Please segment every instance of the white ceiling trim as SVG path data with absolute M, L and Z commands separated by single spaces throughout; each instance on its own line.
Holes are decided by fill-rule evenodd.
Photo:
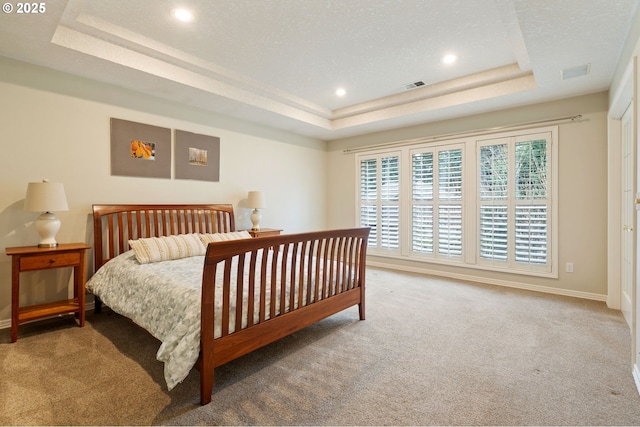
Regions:
M 522 73 L 516 64 L 464 77 L 341 109 L 330 112 L 330 119 L 290 105 L 273 98 L 260 95 L 255 90 L 248 90 L 240 87 L 129 49 L 59 24 L 52 38 L 51 43 L 152 75 L 233 100 L 329 130 L 338 130 L 404 116 L 416 113 L 460 105 L 535 88 L 535 81 L 531 73 Z M 166 54 L 169 48 L 154 51 Z M 83 23 L 93 22 L 85 17 Z
M 511 64 L 471 75 L 454 79 L 439 83 L 425 86 L 402 93 L 339 109 L 333 111 L 333 118 L 342 118 L 407 103 L 465 91 L 476 87 L 487 86 L 503 81 L 507 81 L 527 75 L 532 75 L 531 71 L 523 72 L 517 64 Z M 473 100 L 466 100 L 469 102 Z
M 51 41 L 54 44 L 155 76 L 175 82 L 213 94 L 234 100 L 326 129 L 331 129 L 330 121 L 318 115 L 309 113 L 255 93 L 220 81 L 186 69 L 131 50 L 80 32 L 59 24 Z
M 233 72 L 215 64 L 153 40 L 92 15 L 84 13 L 70 1 L 52 38 L 51 43 L 132 69 L 254 107 L 327 130 L 340 130 L 425 112 L 484 100 L 535 88 L 535 82 L 530 71 L 523 72 L 518 63 L 431 85 L 331 111 L 323 107 Z M 523 42 L 519 46 L 518 62 L 529 63 Z M 512 41 L 523 40 L 516 23 L 510 31 Z M 515 11 L 502 18 L 513 25 Z
M 494 82 L 467 89 L 462 89 L 449 93 L 413 102 L 398 105 L 361 114 L 333 120 L 333 129 L 340 129 L 377 122 L 405 116 L 420 112 L 433 111 L 493 98 L 533 89 L 536 87 L 533 75 L 529 74 L 504 81 Z
M 91 29 L 98 30 L 100 36 L 111 36 L 115 41 L 128 43 L 131 47 L 139 52 L 147 51 L 156 58 L 167 60 L 175 65 L 179 65 L 205 72 L 211 77 L 220 80 L 226 80 L 229 84 L 261 93 L 265 96 L 277 99 L 286 104 L 329 118 L 331 114 L 330 110 L 301 98 L 269 86 L 257 81 L 233 72 L 215 64 L 153 40 L 139 34 L 93 16 L 81 12 L 74 21 L 84 25 Z

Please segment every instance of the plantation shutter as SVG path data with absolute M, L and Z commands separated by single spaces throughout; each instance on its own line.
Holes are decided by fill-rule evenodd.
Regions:
M 515 261 L 530 264 L 547 264 L 547 247 L 548 237 L 547 228 L 549 208 L 547 174 L 547 139 L 539 139 L 527 141 L 518 141 L 515 145 L 515 174 L 516 178 L 515 199 Z
M 434 196 L 433 190 L 434 184 L 434 171 L 433 152 L 426 152 L 424 153 L 415 153 L 412 157 L 412 251 L 417 253 L 426 254 L 434 254 L 434 212 L 433 208 Z
M 438 254 L 449 256 L 460 256 L 462 252 L 462 149 L 440 150 L 438 156 Z
M 507 143 L 480 147 L 480 186 L 479 243 L 480 247 L 479 256 L 484 259 L 507 262 L 508 256 L 508 154 Z
M 377 234 L 378 230 L 377 223 L 377 200 L 378 196 L 377 167 L 378 162 L 376 158 L 373 159 L 365 159 L 360 162 L 360 225 L 364 227 L 370 227 L 371 229 L 368 240 L 368 246 L 375 246 L 377 243 Z
M 399 249 L 399 223 L 400 219 L 399 210 L 399 190 L 400 192 L 399 160 L 399 156 L 391 156 L 381 158 L 381 226 L 380 247 L 386 249 Z
M 430 150 L 413 151 L 411 158 L 412 202 L 411 211 L 412 215 L 411 230 L 411 253 L 423 255 L 448 258 L 461 256 L 463 244 L 462 226 L 463 174 L 462 148 L 446 149 L 435 148 Z
M 550 133 L 549 134 L 524 135 L 483 142 L 479 150 L 479 200 L 478 257 L 485 263 L 496 265 L 503 264 L 511 268 L 550 271 L 549 247 L 550 243 L 549 227 L 551 206 L 551 194 L 548 177 L 548 161 L 550 150 Z
M 397 251 L 400 246 L 400 159 L 398 155 L 381 155 L 360 160 L 360 226 L 371 227 L 368 243 L 373 252 L 377 249 Z

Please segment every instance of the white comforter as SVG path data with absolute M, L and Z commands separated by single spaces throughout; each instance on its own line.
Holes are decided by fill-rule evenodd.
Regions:
M 181 259 L 144 264 L 139 264 L 133 251 L 128 251 L 114 258 L 100 268 L 87 283 L 87 289 L 96 295 L 108 306 L 116 312 L 129 318 L 152 334 L 156 338 L 162 342 L 155 358 L 164 363 L 164 375 L 169 391 L 187 376 L 199 357 L 200 347 L 201 291 L 204 256 L 195 256 Z M 221 285 L 223 272 L 221 267 L 217 272 L 216 306 L 214 311 L 217 317 L 222 310 Z M 235 329 L 234 320 L 235 307 L 231 307 L 230 323 L 229 327 L 231 332 Z M 217 320 L 214 326 L 214 337 L 221 337 L 221 326 Z M 243 298 L 243 313 L 247 312 L 247 294 Z M 260 286 L 256 286 L 255 305 L 259 300 Z M 231 303 L 235 301 L 235 287 L 231 286 Z M 258 310 L 251 310 L 257 324 L 259 314 Z M 269 264 L 266 270 L 268 284 L 271 269 Z M 267 301 L 271 288 L 267 286 Z M 256 268 L 259 272 L 261 255 Z M 248 320 L 243 317 L 243 327 Z M 302 294 L 306 299 L 306 288 Z M 250 265 L 247 258 L 245 266 Z M 276 298 L 280 297 L 278 288 Z
M 137 262 L 133 251 L 128 251 L 111 260 L 98 270 L 94 276 L 87 282 L 87 288 L 113 310 L 129 318 L 144 328 L 162 342 L 157 353 L 157 360 L 164 362 L 164 374 L 169 391 L 187 376 L 199 357 L 200 345 L 200 318 L 201 288 L 204 257 L 198 256 L 141 265 Z M 216 305 L 222 305 L 219 300 Z M 215 334 L 220 335 L 219 329 Z

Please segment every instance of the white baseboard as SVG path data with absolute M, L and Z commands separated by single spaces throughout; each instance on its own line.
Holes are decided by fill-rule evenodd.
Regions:
M 410 272 L 436 276 L 485 284 L 501 286 L 533 291 L 599 301 L 606 301 L 607 295 L 598 294 L 579 291 L 575 291 L 544 286 L 535 285 L 519 282 L 502 280 L 448 272 L 444 272 L 421 267 L 400 266 L 396 264 L 368 260 L 366 265 L 394 270 Z
M 2 319 L 4 320 L 0 320 L 0 330 L 10 328 L 11 326 L 11 319 Z M 94 303 L 93 301 L 85 304 L 85 312 L 89 311 L 94 309 Z M 35 321 L 41 320 L 43 319 L 38 319 L 36 320 L 32 320 Z M 54 317 L 58 317 L 56 316 L 51 316 Z M 29 322 L 24 322 L 27 323 L 31 323 Z

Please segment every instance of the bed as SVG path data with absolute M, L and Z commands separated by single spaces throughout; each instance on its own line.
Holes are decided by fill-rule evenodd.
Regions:
M 93 208 L 95 273 L 87 283 L 87 289 L 95 295 L 96 314 L 100 312 L 103 303 L 148 331 L 161 342 L 156 358 L 164 363 L 165 377 L 169 391 L 185 378 L 194 366 L 200 370 L 200 401 L 203 406 L 212 400 L 215 368 L 357 304 L 360 319 L 365 320 L 365 263 L 369 228 L 332 230 L 267 237 L 251 238 L 246 231 L 236 231 L 232 204 L 163 205 L 115 205 L 95 204 Z

